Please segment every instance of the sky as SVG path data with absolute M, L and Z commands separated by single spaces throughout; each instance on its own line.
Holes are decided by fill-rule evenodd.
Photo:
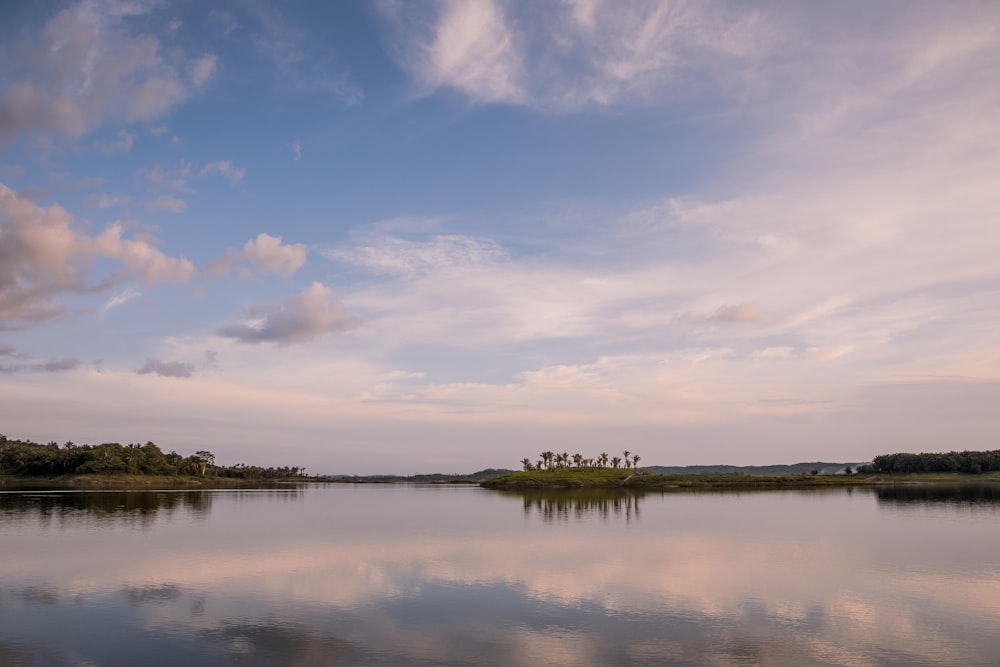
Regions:
M 641 465 L 752 464 L 869 460 L 880 452 L 996 449 L 1000 415 L 1000 3 L 970 1 L 793 2 L 598 0 L 291 1 L 84 0 L 80 2 L 9 0 L 0 9 L 0 433 L 41 442 L 152 442 L 185 455 L 208 448 L 222 464 L 298 465 L 315 474 L 458 472 L 519 465 L 543 451 L 640 453 Z

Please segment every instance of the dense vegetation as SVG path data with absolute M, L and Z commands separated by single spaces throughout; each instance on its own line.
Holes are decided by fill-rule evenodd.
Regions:
M 231 466 L 216 465 L 214 455 L 208 451 L 199 451 L 192 455 L 185 457 L 173 451 L 165 453 L 154 443 L 122 445 L 118 443 L 106 443 L 98 445 L 77 445 L 69 441 L 61 446 L 55 442 L 40 444 L 29 441 L 13 440 L 0 434 L 0 474 L 24 477 L 45 477 L 94 474 L 111 475 L 191 476 L 262 480 L 304 476 L 304 469 L 297 467 L 263 467 L 238 464 Z
M 858 472 L 891 473 L 916 473 L 955 472 L 976 474 L 996 471 L 1000 471 L 1000 449 L 990 451 L 970 451 L 939 453 L 896 453 L 876 456 L 871 466 L 862 468 Z

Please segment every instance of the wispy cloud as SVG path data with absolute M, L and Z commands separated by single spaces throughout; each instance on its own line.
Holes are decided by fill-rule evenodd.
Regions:
M 134 287 L 129 287 L 117 295 L 110 298 L 104 303 L 100 310 L 101 316 L 105 315 L 112 310 L 142 295 L 141 291 Z
M 290 20 L 279 5 L 260 3 L 245 4 L 247 23 L 246 34 L 255 50 L 273 69 L 278 76 L 278 85 L 303 93 L 322 91 L 346 106 L 358 105 L 364 98 L 364 92 L 347 68 L 340 64 L 327 44 L 317 44 L 308 30 Z M 232 36 L 234 23 L 226 20 L 226 16 L 219 16 L 216 21 L 230 31 L 225 34 Z
M 134 132 L 130 132 L 126 130 L 119 130 L 116 140 L 97 143 L 97 148 L 101 151 L 109 155 L 127 153 L 131 151 L 134 145 L 136 136 Z
M 243 178 L 246 172 L 245 168 L 239 167 L 228 161 L 223 160 L 204 165 L 199 172 L 199 175 L 203 176 L 214 173 L 218 174 L 224 177 L 234 184 L 238 184 Z
M 192 172 L 192 166 L 182 161 L 177 168 L 167 168 L 158 164 L 151 167 L 144 167 L 135 172 L 136 176 L 145 180 L 157 189 L 179 192 L 184 192 L 188 190 L 188 185 Z
M 152 209 L 168 211 L 174 213 L 180 213 L 187 209 L 188 205 L 185 201 L 169 195 L 162 195 L 150 201 L 148 205 Z
M 460 234 L 437 234 L 415 239 L 407 239 L 387 234 L 366 231 L 356 237 L 356 242 L 347 247 L 328 247 L 322 253 L 329 259 L 351 263 L 374 271 L 397 274 L 413 274 L 455 267 L 462 267 L 489 264 L 506 258 L 507 253 L 499 244 L 489 239 L 476 238 Z
M 455 89 L 477 102 L 516 104 L 558 111 L 646 100 L 697 67 L 701 76 L 722 75 L 742 61 L 754 61 L 767 46 L 767 27 L 754 10 L 693 2 L 651 3 L 640 0 L 617 2 L 586 1 L 517 3 L 505 0 L 477 0 L 473 2 L 444 1 L 417 5 L 385 1 L 379 5 L 393 39 L 391 51 L 401 66 L 413 73 L 425 93 L 444 87 Z
M 217 70 L 218 64 L 218 56 L 213 54 L 206 54 L 196 59 L 191 68 L 190 78 L 193 85 L 197 88 L 201 88 L 207 84 L 214 76 Z

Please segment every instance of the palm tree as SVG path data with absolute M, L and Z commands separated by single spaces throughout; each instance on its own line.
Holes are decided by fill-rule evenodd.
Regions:
M 610 458 L 606 452 L 602 452 L 598 458 L 598 464 L 602 467 L 606 467 Z
M 577 468 L 582 467 L 582 462 L 584 458 L 581 453 L 575 453 L 572 458 Z
M 524 471 L 529 471 L 533 469 L 532 463 L 529 458 L 523 458 L 521 461 Z
M 633 470 L 637 471 L 637 465 L 641 457 L 640 456 L 636 454 L 637 455 L 633 455 Z
M 615 456 L 611 458 L 612 467 L 616 469 L 619 468 L 619 465 L 621 461 L 621 457 Z
M 624 450 L 623 455 L 624 453 L 624 464 L 626 468 L 628 468 L 630 464 L 630 458 L 631 452 L 628 450 Z

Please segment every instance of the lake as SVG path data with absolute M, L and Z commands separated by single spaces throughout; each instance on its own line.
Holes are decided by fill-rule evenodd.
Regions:
M 68 665 L 94 667 L 125 665 L 795 665 L 1000 665 L 1000 486 L 745 492 L 658 492 L 639 495 L 611 492 L 506 493 L 473 487 L 328 484 L 261 490 L 0 493 L 0 666 Z

